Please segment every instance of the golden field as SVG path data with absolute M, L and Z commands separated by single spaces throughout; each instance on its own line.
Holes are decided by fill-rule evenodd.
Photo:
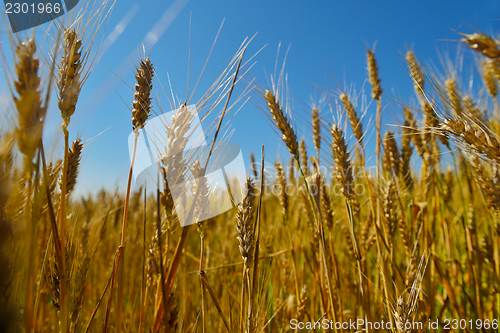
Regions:
M 85 138 L 69 141 L 68 125 L 78 108 L 78 95 L 94 67 L 99 48 L 93 38 L 105 20 L 106 11 L 101 8 L 93 18 L 95 25 L 81 23 L 51 30 L 55 54 L 52 59 L 41 58 L 41 45 L 36 39 L 13 36 L 1 46 L 13 51 L 10 103 L 16 124 L 0 127 L 0 330 L 7 332 L 272 332 L 304 331 L 331 332 L 424 332 L 436 330 L 440 331 L 497 332 L 500 307 L 500 114 L 497 91 L 500 80 L 500 39 L 480 33 L 461 35 L 462 42 L 475 52 L 481 78 L 474 81 L 474 94 L 460 86 L 457 72 L 444 78 L 427 71 L 410 49 L 405 56 L 409 84 L 415 87 L 416 105 L 399 101 L 401 123 L 389 128 L 381 121 L 387 97 L 378 73 L 376 54 L 368 49 L 366 59 L 367 77 L 366 93 L 377 111 L 370 121 L 354 95 L 339 89 L 332 96 L 330 110 L 311 109 L 305 124 L 311 128 L 311 147 L 298 138 L 294 114 L 282 74 L 270 87 L 254 86 L 245 67 L 247 41 L 197 104 L 207 113 L 221 110 L 217 122 L 210 124 L 210 140 L 216 141 L 227 111 L 239 97 L 232 93 L 235 85 L 250 81 L 251 92 L 276 128 L 276 143 L 287 146 L 289 163 L 261 166 L 262 151 L 252 153 L 246 198 L 234 208 L 218 216 L 187 227 L 180 227 L 168 185 L 156 193 L 131 189 L 132 173 L 125 193 L 104 190 L 95 196 L 76 197 L 72 192 L 81 170 L 80 160 Z M 154 59 L 143 58 L 136 68 L 131 118 L 134 132 L 142 128 L 156 111 Z M 210 189 L 203 175 L 204 165 L 178 156 L 174 164 L 182 176 L 192 177 L 193 206 L 190 217 L 203 216 L 203 201 Z M 61 115 L 61 136 L 65 149 L 50 160 L 42 144 L 45 115 L 50 98 L 56 99 Z M 183 151 L 193 116 L 183 103 L 172 103 L 178 110 L 167 130 L 166 150 Z M 367 133 L 373 130 L 376 143 L 367 148 Z M 161 166 L 166 174 L 173 164 Z M 346 325 L 363 321 L 367 325 Z

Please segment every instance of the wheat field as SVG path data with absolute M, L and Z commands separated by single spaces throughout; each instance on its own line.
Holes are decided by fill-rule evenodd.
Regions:
M 207 125 L 210 141 L 225 140 L 220 130 L 226 114 L 240 98 L 234 86 L 246 84 L 258 110 L 275 126 L 275 141 L 288 149 L 287 163 L 264 164 L 266 146 L 246 157 L 250 172 L 242 190 L 246 197 L 234 208 L 202 222 L 181 228 L 167 180 L 160 191 L 133 190 L 131 165 L 126 192 L 103 190 L 95 196 L 76 196 L 72 191 L 79 179 L 81 153 L 85 150 L 85 136 L 70 143 L 68 126 L 78 107 L 79 93 L 97 63 L 99 49 L 95 34 L 102 28 L 108 14 L 106 6 L 96 8 L 92 20 L 57 26 L 47 32 L 52 43 L 44 44 L 28 34 L 25 39 L 15 35 L 1 47 L 14 55 L 10 68 L 10 105 L 16 124 L 0 128 L 0 332 L 252 332 L 429 332 L 434 331 L 497 332 L 500 307 L 500 114 L 498 99 L 500 76 L 500 39 L 482 33 L 460 34 L 461 42 L 475 54 L 481 79 L 475 79 L 473 89 L 462 87 L 457 76 L 441 77 L 424 67 L 410 48 L 403 56 L 409 80 L 401 84 L 413 85 L 417 103 L 396 101 L 401 122 L 389 128 L 382 120 L 385 105 L 392 99 L 379 76 L 375 50 L 366 50 L 366 95 L 376 107 L 376 116 L 369 118 L 353 93 L 337 88 L 325 110 L 312 107 L 306 120 L 295 117 L 283 72 L 268 86 L 254 84 L 245 51 L 250 40 L 245 41 L 197 104 L 200 112 L 220 112 L 217 122 Z M 136 143 L 139 131 L 158 110 L 154 93 L 161 86 L 155 75 L 155 59 L 146 56 L 137 63 L 130 115 Z M 194 220 L 203 215 L 203 199 L 210 190 L 203 172 L 207 167 L 176 154 L 173 162 L 161 164 L 163 176 L 175 169 L 179 177 L 192 177 L 196 198 L 190 215 Z M 177 111 L 166 129 L 166 151 L 181 151 L 185 148 L 193 115 L 182 101 L 169 106 Z M 45 117 L 50 98 L 55 99 L 61 115 L 60 135 L 65 147 L 51 158 L 43 145 Z M 310 147 L 297 133 L 297 122 L 310 128 Z M 367 137 L 374 132 L 375 150 L 367 149 Z M 47 57 L 45 48 L 52 48 L 54 57 Z

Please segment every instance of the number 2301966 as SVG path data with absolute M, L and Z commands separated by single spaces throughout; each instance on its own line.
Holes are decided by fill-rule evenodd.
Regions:
M 460 319 L 462 320 L 454 319 L 444 319 L 444 329 L 451 329 L 456 330 L 460 328 L 461 330 L 469 329 L 473 330 L 474 328 L 479 329 L 485 329 L 489 330 L 490 328 L 495 330 L 499 327 L 498 323 L 498 319 L 490 320 L 487 319 L 483 320 L 479 319 L 475 320 L 469 319 L 471 320 Z
M 35 14 L 36 13 L 41 14 L 45 13 L 49 14 L 53 13 L 58 14 L 62 9 L 60 3 L 50 4 L 52 3 L 40 3 L 36 4 L 32 3 L 33 4 L 23 3 L 6 3 L 6 14 L 18 14 L 22 13 L 24 14 L 31 13 Z

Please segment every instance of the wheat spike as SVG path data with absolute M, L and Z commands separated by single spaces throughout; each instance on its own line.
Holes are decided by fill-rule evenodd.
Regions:
M 416 60 L 415 57 L 414 53 L 412 51 L 408 51 L 406 55 L 406 60 L 410 69 L 410 74 L 414 83 L 414 87 L 416 92 L 421 96 L 423 96 L 424 89 L 424 85 L 425 81 L 423 72 L 420 66 Z
M 42 137 L 43 127 L 43 121 L 46 112 L 46 108 L 42 106 L 42 100 L 40 92 L 39 59 L 35 57 L 36 49 L 36 43 L 32 38 L 16 46 L 16 58 L 15 70 L 17 77 L 13 84 L 18 96 L 12 96 L 18 112 L 18 125 L 15 130 L 18 148 L 25 158 L 25 165 L 27 166 L 31 164 L 37 148 Z
M 193 203 L 194 211 L 194 216 L 196 220 L 201 221 L 205 220 L 205 216 L 209 205 L 209 187 L 207 182 L 207 178 L 204 173 L 199 160 L 195 160 L 191 168 L 191 172 L 194 179 L 193 184 L 192 194 L 195 200 Z
M 379 99 L 382 93 L 381 85 L 381 81 L 378 74 L 378 68 L 375 56 L 374 51 L 369 49 L 367 52 L 367 66 L 369 81 L 372 87 L 371 95 L 372 99 L 377 100 Z
M 309 175 L 309 171 L 308 158 L 306 146 L 304 140 L 302 140 L 301 139 L 299 148 L 301 165 L 303 172 L 306 177 Z
M 455 119 L 446 119 L 438 129 L 442 134 L 454 137 L 458 142 L 474 152 L 484 155 L 493 160 L 500 161 L 500 144 L 496 137 L 486 129 L 479 128 L 472 126 L 462 118 Z
M 166 149 L 166 154 L 162 155 L 162 160 L 165 166 L 166 172 L 170 180 L 175 180 L 175 183 L 181 183 L 184 181 L 186 169 L 186 162 L 183 156 L 183 151 L 189 140 L 189 132 L 191 128 L 191 122 L 194 116 L 193 114 L 186 105 L 182 105 L 171 118 L 171 125 L 166 127 L 167 140 Z
M 91 261 L 91 257 L 86 255 L 83 260 L 79 265 L 77 270 L 74 276 L 73 283 L 71 284 L 72 290 L 70 298 L 70 307 L 71 321 L 73 326 L 75 325 L 79 314 L 82 307 L 84 297 L 83 296 L 87 282 L 86 283 L 87 276 L 90 266 Z
M 400 154 L 398 149 L 397 144 L 394 138 L 394 134 L 389 131 L 385 133 L 385 137 L 383 143 L 384 148 L 386 153 L 387 160 L 386 161 L 386 167 L 390 173 L 391 167 L 395 174 L 395 175 L 399 175 L 400 169 Z
M 396 202 L 397 194 L 395 183 L 391 180 L 389 180 L 386 187 L 384 198 L 384 204 L 383 209 L 386 219 L 388 226 L 388 233 L 391 238 L 393 237 L 397 226 L 398 217 L 397 216 L 398 212 L 397 211 L 397 206 Z
M 81 139 L 78 139 L 73 142 L 71 147 L 68 152 L 68 158 L 67 179 L 66 194 L 70 193 L 76 183 L 76 179 L 78 174 L 79 165 L 81 157 L 81 153 L 83 148 L 83 144 L 81 143 Z M 62 190 L 62 181 L 59 182 L 61 188 Z
M 363 145 L 362 141 L 363 135 L 363 130 L 362 125 L 358 117 L 354 107 L 349 98 L 345 93 L 340 94 L 340 99 L 346 110 L 354 135 L 358 141 L 361 146 Z
M 271 114 L 276 125 L 280 130 L 282 134 L 282 140 L 286 145 L 290 153 L 298 158 L 298 143 L 297 138 L 293 129 L 280 106 L 279 102 L 276 99 L 275 95 L 269 90 L 265 90 L 265 94 L 264 95 Z
M 496 61 L 494 61 L 490 59 L 490 60 L 486 61 L 482 61 L 481 63 L 483 70 L 483 80 L 489 94 L 494 98 L 497 96 L 497 86 L 495 80 L 495 67 Z
M 248 266 L 252 258 L 254 239 L 253 217 L 255 209 L 253 202 L 254 189 L 254 185 L 249 176 L 246 181 L 246 188 L 247 192 L 244 200 L 240 203 L 236 214 L 237 226 L 237 238 L 239 242 L 239 249 L 246 266 Z
M 488 176 L 483 164 L 477 156 L 471 155 L 471 165 L 476 175 L 476 181 L 483 192 L 490 207 L 494 208 L 496 210 L 500 210 L 500 188 L 496 182 L 495 183 L 492 177 Z
M 286 176 L 283 170 L 283 168 L 279 161 L 275 163 L 276 173 L 276 185 L 278 186 L 279 190 L 279 197 L 282 208 L 283 220 L 287 220 L 288 204 L 288 195 L 286 192 L 287 184 L 286 180 Z
M 330 231 L 333 226 L 333 212 L 331 208 L 331 204 L 330 195 L 328 192 L 328 188 L 323 178 L 321 180 L 322 186 L 320 190 L 321 190 L 321 198 L 322 212 L 325 223 L 325 224 Z
M 460 40 L 470 47 L 470 48 L 490 58 L 496 59 L 500 57 L 500 50 L 497 41 L 491 37 L 485 34 L 481 33 L 468 34 L 458 33 L 464 37 Z
M 82 41 L 78 39 L 78 36 L 74 28 L 68 28 L 64 33 L 64 37 L 63 46 L 61 50 L 61 62 L 59 66 L 59 77 L 57 82 L 59 93 L 58 106 L 60 110 L 65 126 L 69 124 L 71 116 L 74 114 L 82 83 L 81 81 L 82 57 Z
M 298 302 L 297 313 L 297 317 L 299 320 L 302 319 L 306 311 L 306 305 L 308 297 L 308 294 L 306 285 L 304 285 L 301 290 Z
M 312 122 L 313 134 L 313 138 L 315 149 L 317 153 L 318 159 L 319 159 L 321 144 L 321 126 L 319 114 L 319 110 L 315 107 L 313 107 L 312 112 Z
M 147 58 L 143 60 L 142 59 L 135 76 L 137 82 L 135 85 L 134 99 L 132 113 L 132 124 L 134 129 L 143 127 L 149 117 L 151 110 L 151 99 L 152 81 L 154 74 L 154 68 L 149 58 Z
M 476 106 L 474 102 L 470 96 L 466 95 L 465 97 L 464 95 L 463 102 L 464 108 L 475 122 L 480 123 L 485 123 L 483 112 Z
M 405 119 L 403 127 L 403 133 L 401 143 L 402 143 L 401 152 L 401 174 L 404 180 L 407 187 L 409 187 L 412 185 L 413 181 L 411 173 L 411 165 L 410 163 L 413 152 L 413 148 L 411 144 L 412 137 L 409 119 Z
M 334 171 L 337 179 L 341 185 L 343 194 L 348 199 L 352 197 L 353 175 L 351 163 L 349 159 L 349 155 L 343 134 L 343 131 L 334 124 L 331 129 L 331 133 L 333 138 L 332 145 L 332 154 L 335 162 L 335 166 Z
M 450 104 L 453 113 L 457 116 L 461 116 L 463 113 L 461 102 L 460 98 L 457 91 L 456 82 L 454 78 L 448 78 L 445 82 L 446 91 Z

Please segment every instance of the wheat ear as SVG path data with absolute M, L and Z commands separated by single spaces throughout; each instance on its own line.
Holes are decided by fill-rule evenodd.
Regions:
M 406 60 L 408 65 L 410 69 L 410 74 L 414 84 L 414 88 L 417 93 L 420 97 L 423 97 L 425 80 L 424 75 L 419 63 L 417 61 L 413 52 L 412 51 L 408 51 L 406 55 Z
M 149 117 L 151 109 L 151 99 L 152 81 L 154 74 L 154 68 L 149 58 L 140 61 L 140 64 L 136 71 L 135 78 L 137 82 L 135 85 L 134 99 L 132 103 L 133 104 L 132 115 L 132 121 L 133 129 L 142 128 Z
M 334 159 L 335 163 L 334 172 L 337 179 L 341 186 L 343 195 L 348 199 L 352 198 L 353 175 L 351 163 L 349 159 L 349 153 L 347 150 L 347 145 L 344 138 L 343 131 L 334 124 L 331 128 L 331 133 L 333 138 L 332 145 L 332 155 Z
M 300 143 L 299 150 L 301 166 L 306 177 L 309 175 L 309 171 L 308 158 L 306 145 L 304 140 L 301 140 Z
M 82 42 L 78 38 L 78 36 L 74 28 L 69 28 L 64 33 L 63 46 L 61 50 L 61 61 L 59 67 L 59 78 L 57 83 L 59 92 L 58 106 L 60 110 L 65 126 L 67 127 L 70 121 L 70 117 L 74 114 L 82 83 L 81 81 L 82 57 Z
M 381 82 L 378 73 L 378 68 L 374 52 L 373 50 L 367 50 L 367 66 L 369 81 L 372 87 L 371 95 L 372 99 L 377 100 L 379 99 L 382 93 Z
M 81 143 L 81 139 L 78 139 L 73 142 L 71 147 L 68 152 L 68 163 L 66 175 L 67 182 L 66 189 L 66 194 L 69 194 L 74 187 L 76 183 L 76 179 L 78 174 L 79 165 L 81 157 L 81 153 L 83 148 L 83 144 Z M 59 182 L 61 189 L 62 187 L 62 181 Z
M 289 202 L 288 198 L 288 194 L 286 193 L 286 189 L 287 185 L 285 173 L 284 174 L 283 168 L 280 162 L 276 162 L 275 164 L 276 172 L 276 184 L 279 188 L 279 198 L 282 208 L 283 221 L 287 221 L 287 215 Z
M 349 97 L 344 93 L 340 94 L 340 99 L 345 109 L 351 125 L 354 135 L 358 141 L 361 146 L 363 146 L 363 141 L 362 143 L 363 135 L 363 130 L 362 125 L 355 109 Z
M 321 138 L 321 126 L 319 113 L 319 109 L 315 107 L 314 106 L 311 113 L 312 117 L 312 121 L 313 137 L 314 144 L 318 159 L 319 162 L 320 160 Z
M 298 158 L 298 147 L 299 149 L 297 138 L 294 131 L 281 107 L 274 94 L 269 90 L 265 90 L 264 96 L 267 102 L 268 107 L 276 126 L 279 128 L 282 134 L 282 140 L 286 145 L 290 153 Z
M 391 167 L 397 177 L 399 176 L 400 170 L 400 155 L 394 135 L 392 132 L 388 131 L 385 135 L 383 143 L 386 155 L 385 166 L 386 170 L 390 173 Z
M 500 58 L 500 49 L 496 40 L 489 36 L 485 34 L 481 33 L 468 34 L 458 33 L 464 37 L 460 40 L 470 47 L 470 48 L 490 58 L 495 59 Z

